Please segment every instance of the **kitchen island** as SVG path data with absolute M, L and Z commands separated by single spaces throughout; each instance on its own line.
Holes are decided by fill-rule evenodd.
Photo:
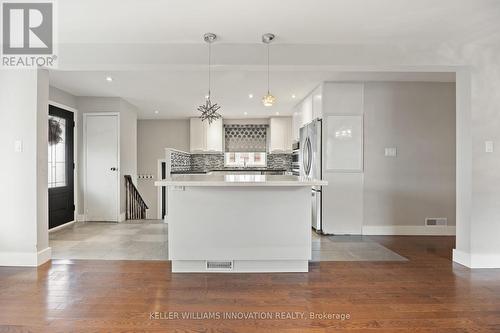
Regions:
M 294 176 L 272 175 L 237 175 L 201 174 L 199 175 L 173 175 L 167 179 L 155 182 L 155 186 L 166 186 L 168 190 L 168 253 L 173 272 L 308 272 L 308 262 L 311 258 L 311 187 L 328 185 L 325 181 L 301 178 Z

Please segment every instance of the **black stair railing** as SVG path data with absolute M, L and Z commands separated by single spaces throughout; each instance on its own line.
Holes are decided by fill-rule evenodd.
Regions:
M 146 211 L 148 207 L 134 184 L 130 175 L 125 175 L 126 203 L 126 219 L 129 220 L 146 219 Z

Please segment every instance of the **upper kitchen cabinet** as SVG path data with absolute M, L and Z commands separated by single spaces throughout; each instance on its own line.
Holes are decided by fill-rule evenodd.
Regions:
M 313 101 L 312 94 L 309 94 L 301 103 L 300 112 L 302 116 L 301 127 L 306 124 L 312 121 L 313 119 Z
M 292 138 L 295 142 L 299 140 L 299 129 L 305 125 L 305 124 L 310 123 L 313 119 L 322 118 L 322 112 L 323 108 L 322 95 L 323 93 L 322 86 L 320 85 L 305 97 L 300 103 L 295 106 L 293 110 L 292 133 Z
M 302 125 L 302 114 L 301 114 L 299 105 L 298 105 L 293 108 L 292 126 L 292 140 L 296 142 L 300 141 L 299 140 L 299 136 L 300 136 L 299 130 Z
M 312 91 L 298 104 L 293 109 L 292 137 L 294 141 L 299 141 L 299 131 L 301 127 L 315 119 L 323 119 L 326 115 L 339 114 L 363 114 L 363 83 L 333 82 L 325 82 L 317 87 Z
M 312 101 L 312 119 L 321 119 L 323 114 L 323 104 L 322 99 L 323 91 L 322 84 L 312 91 L 311 95 Z
M 323 111 L 324 114 L 359 115 L 363 115 L 364 91 L 364 83 L 348 83 L 326 82 L 323 86 L 323 95 L 322 99 Z
M 199 118 L 190 118 L 190 151 L 193 153 L 214 153 L 223 151 L 223 123 L 222 119 L 216 120 L 210 124 L 206 121 L 203 121 Z
M 271 153 L 287 153 L 291 152 L 292 148 L 292 117 L 271 117 L 270 120 L 270 128 L 269 151 Z

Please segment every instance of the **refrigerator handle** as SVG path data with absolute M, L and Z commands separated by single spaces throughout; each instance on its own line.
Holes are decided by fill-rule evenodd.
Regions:
M 304 167 L 304 172 L 306 176 L 307 177 L 308 177 L 311 171 L 311 149 L 312 149 L 311 145 L 311 141 L 308 136 L 304 142 L 303 155 L 302 153 L 303 157 L 302 163 Z

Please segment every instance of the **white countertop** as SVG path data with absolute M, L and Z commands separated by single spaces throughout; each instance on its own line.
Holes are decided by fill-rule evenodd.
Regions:
M 243 175 L 245 174 L 237 175 L 203 174 L 190 174 L 188 175 L 174 175 L 169 178 L 155 182 L 155 186 L 325 186 L 329 182 L 322 180 L 308 179 L 290 175 Z

